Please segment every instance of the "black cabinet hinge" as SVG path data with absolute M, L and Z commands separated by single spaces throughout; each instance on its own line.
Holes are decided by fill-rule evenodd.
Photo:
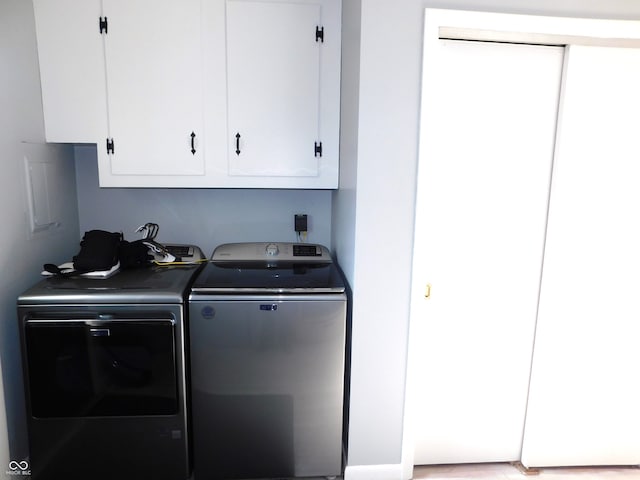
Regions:
M 111 137 L 111 139 L 107 138 L 106 140 L 107 154 L 111 153 L 112 155 L 114 152 L 114 141 Z
M 106 15 L 103 19 L 103 17 L 99 17 L 99 30 L 100 34 L 105 33 L 105 34 L 108 33 L 108 21 Z
M 316 42 L 321 41 L 319 42 L 324 42 L 324 27 L 316 26 L 316 35 L 315 33 Z
M 314 142 L 314 156 L 317 157 L 322 157 L 322 142 Z

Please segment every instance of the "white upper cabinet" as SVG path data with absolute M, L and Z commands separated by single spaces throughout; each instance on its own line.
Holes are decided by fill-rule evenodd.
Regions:
M 338 188 L 338 147 L 340 59 L 340 0 L 298 0 L 294 2 L 214 0 L 136 0 L 34 0 L 47 141 L 97 144 L 100 186 L 114 187 Z
M 229 171 L 231 175 L 314 176 L 318 174 L 318 158 L 314 153 L 313 144 L 318 142 L 319 131 L 318 104 L 321 37 L 313 32 L 321 32 L 320 6 L 246 1 L 233 1 L 228 3 L 227 12 L 229 119 L 229 131 L 236 142 L 229 142 Z
M 152 0 L 103 0 L 103 15 L 108 21 L 108 32 L 104 32 L 104 52 L 107 74 L 107 92 L 109 129 L 108 136 L 114 147 L 110 154 L 110 175 L 115 177 L 111 180 L 117 184 L 116 175 L 205 175 L 203 124 L 203 82 L 201 0 L 162 1 Z
M 101 0 L 33 0 L 37 35 L 37 39 L 45 129 L 45 137 L 48 142 L 73 143 L 96 143 L 101 137 L 104 144 L 107 125 L 104 60 L 101 53 L 102 47 L 98 21 L 101 14 Z
M 227 37 L 228 133 L 228 171 L 231 183 L 240 186 L 254 186 L 263 185 L 287 187 L 337 188 L 338 176 L 339 70 L 340 4 L 335 1 L 305 1 L 285 2 L 238 0 L 227 0 Z

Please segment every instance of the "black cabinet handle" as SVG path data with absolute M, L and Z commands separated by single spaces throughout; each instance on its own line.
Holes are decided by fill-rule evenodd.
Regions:
M 195 145 L 195 140 L 196 134 L 192 131 L 190 135 L 191 137 L 191 152 L 194 156 L 196 152 Z
M 235 137 L 236 139 L 236 149 L 235 153 L 238 155 L 241 153 L 240 148 L 240 139 L 241 137 L 239 133 L 236 133 Z

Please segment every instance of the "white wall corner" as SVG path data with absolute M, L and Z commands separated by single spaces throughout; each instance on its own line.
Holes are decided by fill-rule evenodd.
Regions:
M 344 475 L 344 480 L 408 480 L 411 478 L 403 475 L 404 470 L 402 464 L 385 464 L 381 465 L 365 465 L 347 466 Z

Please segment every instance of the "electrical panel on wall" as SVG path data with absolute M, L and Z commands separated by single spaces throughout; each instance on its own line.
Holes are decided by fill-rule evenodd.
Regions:
M 69 147 L 39 144 L 30 144 L 24 143 L 24 160 L 27 198 L 29 229 L 30 238 L 41 236 L 59 229 L 62 225 L 63 212 L 64 207 L 62 203 L 61 196 L 57 193 L 63 188 L 66 171 L 62 163 L 62 158 Z

